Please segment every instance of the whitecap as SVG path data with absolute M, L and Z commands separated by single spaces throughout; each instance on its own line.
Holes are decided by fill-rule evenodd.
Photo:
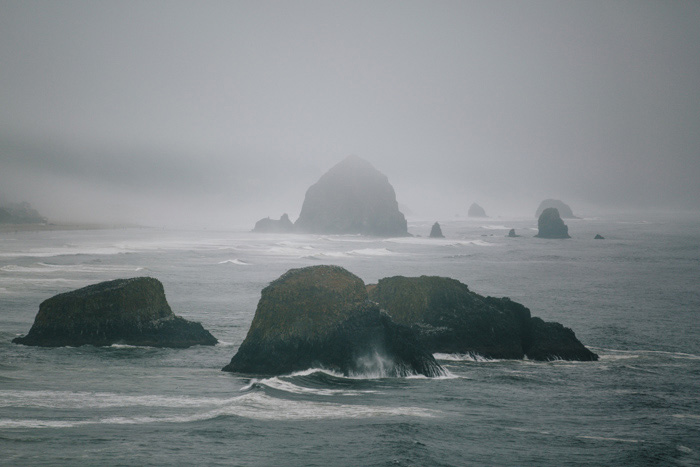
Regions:
M 436 353 L 432 355 L 436 360 L 449 361 L 457 361 L 482 362 L 491 362 L 500 361 L 500 360 L 488 358 L 472 352 L 466 353 Z
M 385 248 L 367 248 L 363 249 L 351 250 L 346 254 L 353 256 L 389 256 L 397 254 L 392 251 Z
M 228 264 L 241 265 L 246 266 L 250 264 L 238 259 L 230 259 L 232 260 L 227 260 L 221 261 L 217 264 Z
M 629 439 L 609 437 L 591 436 L 590 436 L 581 435 L 576 438 L 585 439 L 605 441 L 619 442 L 634 443 L 639 443 L 640 441 L 641 440 L 633 439 Z

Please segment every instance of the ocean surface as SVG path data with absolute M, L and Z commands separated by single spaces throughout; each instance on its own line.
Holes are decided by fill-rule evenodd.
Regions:
M 0 465 L 295 465 L 440 466 L 474 465 L 505 466 L 700 465 L 700 217 L 632 217 L 567 220 L 572 240 L 536 239 L 536 219 L 456 219 L 440 223 L 446 239 L 427 239 L 432 222 L 410 222 L 408 231 L 423 237 L 378 239 L 355 236 L 269 235 L 237 231 L 134 229 L 67 231 L 5 232 L 0 235 Z M 571 327 L 582 342 L 600 355 L 600 361 L 583 363 L 488 360 L 472 355 L 435 355 L 450 374 L 441 378 L 389 378 L 377 373 L 350 378 L 317 369 L 271 378 L 253 378 L 222 372 L 246 335 L 263 287 L 289 269 L 320 264 L 340 264 L 370 284 L 387 275 L 436 275 L 457 278 L 481 295 L 506 296 L 527 306 L 535 316 Z M 43 299 L 104 280 L 148 275 L 161 280 L 174 313 L 200 322 L 221 341 L 218 346 L 169 349 L 128 347 L 35 348 L 10 343 L 13 338 L 27 333 Z M 521 238 L 504 237 L 513 226 Z M 599 232 L 606 240 L 592 239 Z

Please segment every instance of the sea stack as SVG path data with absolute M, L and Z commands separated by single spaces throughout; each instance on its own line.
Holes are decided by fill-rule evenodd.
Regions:
M 224 371 L 266 375 L 283 374 L 313 368 L 321 368 L 345 374 L 374 374 L 384 376 L 404 376 L 414 374 L 429 376 L 443 375 L 443 370 L 428 351 L 419 345 L 415 332 L 408 327 L 394 323 L 389 316 L 382 312 L 376 303 L 369 301 L 365 285 L 361 279 L 341 267 L 323 265 L 290 270 L 264 289 L 246 338 Z
M 565 225 L 559 214 L 558 210 L 555 208 L 548 208 L 543 211 L 538 220 L 538 233 L 535 237 L 553 239 L 562 239 L 571 238 L 568 233 L 568 226 Z
M 269 217 L 259 220 L 255 225 L 252 232 L 261 233 L 286 233 L 293 232 L 294 226 L 286 213 L 281 216 L 279 220 L 270 219 Z
M 468 217 L 472 217 L 483 218 L 488 217 L 485 212 L 485 211 L 481 206 L 476 203 L 473 203 L 469 208 L 468 213 Z
M 520 359 L 526 356 L 534 360 L 553 360 L 557 359 L 586 361 L 597 360 L 598 356 L 584 347 L 572 331 L 558 323 L 550 323 L 532 317 L 528 308 L 507 298 L 484 297 L 469 290 L 468 286 L 454 279 L 432 276 L 410 277 L 396 276 L 379 280 L 377 284 L 368 286 L 370 299 L 376 301 L 398 323 L 410 326 L 418 333 L 420 341 L 430 352 L 448 353 L 475 354 L 490 358 Z
M 605 239 L 602 235 L 598 234 L 596 234 L 594 238 L 594 239 L 599 240 Z
M 547 199 L 542 201 L 536 211 L 535 217 L 539 218 L 544 210 L 548 208 L 556 208 L 558 211 L 561 218 L 579 219 L 573 214 L 572 210 L 568 205 L 563 202 L 559 200 L 553 199 Z
M 394 190 L 386 176 L 377 170 L 368 162 L 356 156 L 349 156 L 332 168 L 307 190 L 300 215 L 295 224 L 295 230 L 308 233 L 327 234 L 358 234 L 383 237 L 408 236 L 407 223 L 403 214 L 399 211 Z
M 438 222 L 435 222 L 432 227 L 431 230 L 429 237 L 432 238 L 444 238 L 441 228 Z
M 162 284 L 157 279 L 146 277 L 120 279 L 100 283 L 57 295 L 42 302 L 32 327 L 26 336 L 13 339 L 14 343 L 35 346 L 49 347 L 90 345 L 101 346 L 120 344 L 143 346 L 185 348 L 195 345 L 215 345 L 217 341 L 200 323 L 188 321 L 174 314 L 167 302 Z
M 507 236 L 511 238 L 519 237 L 520 236 L 515 233 L 515 229 L 513 228 L 512 230 L 511 228 Z

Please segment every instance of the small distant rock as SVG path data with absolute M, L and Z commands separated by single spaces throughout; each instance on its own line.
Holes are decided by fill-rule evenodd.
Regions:
M 32 327 L 26 336 L 13 339 L 14 343 L 33 346 L 50 347 L 91 345 L 98 346 L 108 346 L 115 344 L 142 346 L 183 348 L 195 345 L 215 345 L 217 341 L 200 323 L 188 321 L 174 314 L 167 302 L 161 282 L 149 276 L 129 279 L 119 279 L 100 283 L 57 295 L 42 302 Z
M 435 222 L 432 227 L 431 230 L 429 237 L 432 238 L 444 238 L 441 228 L 438 222 Z
M 578 219 L 578 217 L 573 214 L 572 209 L 568 205 L 563 202 L 559 200 L 553 199 L 547 199 L 542 201 L 536 211 L 536 215 L 535 217 L 539 218 L 544 210 L 548 208 L 556 208 L 559 212 L 560 218 L 565 218 Z
M 294 226 L 286 213 L 281 216 L 279 220 L 275 220 L 268 217 L 260 220 L 256 223 L 253 232 L 262 233 L 286 233 L 293 232 Z
M 518 237 L 520 236 L 515 233 L 515 229 L 510 229 L 510 230 L 507 236 L 513 238 Z
M 568 233 L 568 226 L 566 226 L 561 218 L 557 209 L 555 208 L 548 208 L 543 211 L 538 220 L 538 233 L 535 237 L 553 239 L 560 239 L 571 238 Z
M 488 217 L 486 214 L 485 210 L 479 205 L 477 203 L 473 203 L 470 207 L 468 211 L 468 217 L 478 217 L 483 218 Z
M 596 234 L 594 238 L 594 239 L 599 240 L 604 239 L 606 238 L 599 234 Z

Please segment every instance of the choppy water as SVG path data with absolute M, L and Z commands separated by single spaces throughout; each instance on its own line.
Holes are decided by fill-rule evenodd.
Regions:
M 432 222 L 409 224 L 409 230 L 424 237 L 379 240 L 353 236 L 257 235 L 245 232 L 169 231 L 150 229 L 4 233 L 0 238 L 0 463 L 7 465 L 455 465 L 700 465 L 700 218 L 641 218 L 624 220 L 594 219 L 567 220 L 573 239 L 562 241 L 535 239 L 535 219 L 440 222 L 447 239 L 426 239 Z M 262 288 L 288 269 L 317 264 L 340 264 L 370 283 L 387 276 L 428 274 L 455 277 L 483 295 L 507 296 L 528 306 L 534 315 L 570 326 L 581 340 L 602 356 L 596 363 L 491 361 L 475 356 L 437 355 L 450 374 L 443 378 L 384 378 L 379 375 L 349 378 L 317 370 L 270 378 L 252 379 L 221 372 L 245 336 Z M 221 341 L 220 346 L 185 349 L 155 349 L 124 346 L 45 349 L 10 344 L 11 339 L 28 331 L 41 301 L 53 295 L 103 280 L 144 275 L 160 279 L 174 313 L 199 321 Z M 523 237 L 504 238 L 511 226 Z M 593 241 L 596 232 L 607 240 Z

